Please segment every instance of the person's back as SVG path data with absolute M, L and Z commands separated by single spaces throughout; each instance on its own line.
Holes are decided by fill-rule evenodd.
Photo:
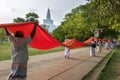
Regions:
M 17 32 L 13 35 L 11 35 L 9 31 L 8 31 L 6 27 L 5 29 L 6 33 L 11 43 L 12 51 L 11 55 L 12 61 L 12 67 L 11 72 L 8 77 L 7 80 L 26 80 L 27 72 L 28 55 L 28 50 L 27 45 L 33 38 L 35 34 L 38 23 L 35 22 L 34 25 L 34 27 L 32 31 L 28 37 L 24 37 L 24 33 L 21 31 L 15 31 Z
M 97 42 L 98 46 L 102 46 L 102 41 L 100 40 Z
M 97 53 L 102 53 L 102 48 L 103 44 L 101 40 L 99 39 L 97 42 Z
M 32 40 L 30 36 L 28 37 L 23 38 L 15 37 L 13 38 L 9 37 L 11 42 L 12 52 L 11 56 L 14 63 L 22 63 L 27 61 L 28 59 L 28 49 L 27 44 Z
M 93 40 L 90 45 L 93 49 L 94 48 L 96 47 L 96 44 Z
M 96 44 L 94 40 L 93 38 L 90 44 L 90 56 L 95 56 L 95 52 Z

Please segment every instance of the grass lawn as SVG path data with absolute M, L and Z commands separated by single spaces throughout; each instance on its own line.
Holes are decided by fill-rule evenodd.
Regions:
M 11 47 L 9 42 L 5 42 L 1 45 L 0 43 L 0 60 L 5 60 L 10 59 Z M 29 54 L 30 56 L 35 55 L 37 55 L 42 54 L 55 52 L 64 50 L 64 47 L 58 47 L 48 50 L 40 50 L 29 47 L 28 50 L 29 50 Z
M 105 67 L 102 71 L 100 75 L 97 80 L 120 80 L 120 46 L 118 46 L 115 50 L 112 56 Z

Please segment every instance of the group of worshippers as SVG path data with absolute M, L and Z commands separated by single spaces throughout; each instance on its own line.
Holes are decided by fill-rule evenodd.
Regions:
M 90 43 L 90 56 L 95 56 L 95 52 L 97 52 L 97 54 L 101 54 L 102 52 L 102 48 L 103 48 L 107 51 L 108 51 L 113 48 L 114 48 L 114 45 L 112 41 L 107 41 L 109 40 L 103 41 L 102 39 L 98 39 L 96 42 L 93 38 Z M 70 48 L 69 47 L 65 47 L 65 59 L 69 59 L 70 57 Z M 65 36 L 65 43 L 68 39 L 67 36 L 66 38 Z
M 114 48 L 115 46 L 113 42 L 114 41 L 108 41 L 110 40 L 103 41 L 100 39 L 99 38 L 96 42 L 93 38 L 90 43 L 90 56 L 95 56 L 95 52 L 97 52 L 99 54 L 103 53 L 102 52 L 102 48 L 106 49 L 106 51 L 110 51 L 109 50 Z
M 93 40 L 95 39 L 92 39 L 90 45 L 90 56 L 95 56 L 95 50 L 97 47 L 97 53 L 101 53 L 102 49 L 102 41 L 99 39 L 96 43 L 96 41 Z

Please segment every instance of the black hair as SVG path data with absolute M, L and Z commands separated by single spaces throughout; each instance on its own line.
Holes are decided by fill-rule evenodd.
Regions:
M 23 32 L 21 31 L 16 31 L 15 36 L 16 37 L 18 37 L 23 38 L 24 36 Z

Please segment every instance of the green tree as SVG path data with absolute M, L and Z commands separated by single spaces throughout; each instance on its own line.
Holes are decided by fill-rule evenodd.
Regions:
M 38 17 L 39 18 L 38 14 L 33 12 L 30 12 L 26 14 L 25 17 L 26 18 L 22 18 L 18 17 L 14 19 L 13 18 L 13 22 L 18 22 L 16 23 L 23 22 L 33 22 L 34 21 L 39 23 Z M 49 27 L 45 25 L 42 25 L 43 28 L 47 31 L 48 31 Z
M 6 40 L 6 38 L 5 34 L 4 29 L 0 29 L 0 44 L 4 43 L 2 42 Z
M 69 36 L 69 37 L 78 39 L 79 40 L 84 40 L 89 37 L 92 36 L 93 36 L 94 32 L 93 31 L 97 28 L 101 28 L 104 30 L 101 33 L 100 37 L 102 38 L 108 36 L 114 37 L 118 37 L 120 36 L 119 32 L 120 34 L 120 7 L 119 9 L 120 5 L 120 0 L 88 0 L 89 2 L 87 4 L 83 5 L 81 5 L 73 9 L 72 9 L 70 13 L 66 14 L 64 19 L 62 23 L 61 21 L 61 25 L 58 27 L 59 28 L 53 31 L 53 35 L 58 38 L 58 37 L 61 38 L 60 40 L 64 38 L 65 35 Z
M 86 39 L 87 35 L 89 35 L 90 30 L 87 28 L 85 22 L 84 24 L 84 19 L 81 15 L 81 11 L 80 7 L 76 7 L 78 8 L 72 9 L 72 11 L 70 13 L 66 14 L 63 22 L 60 23 L 62 24 L 58 27 L 59 28 L 53 31 L 53 35 L 57 38 L 59 37 L 60 42 L 62 40 L 63 42 L 64 37 L 67 36 L 70 38 L 74 38 L 78 40 L 84 41 Z
M 18 22 L 23 22 L 27 21 L 23 18 L 18 17 L 15 19 L 13 19 L 13 22 L 20 23 Z
M 33 12 L 31 12 L 25 15 L 27 16 L 25 17 L 27 22 L 34 21 L 40 22 L 38 20 L 39 16 L 35 13 Z
M 90 2 L 85 5 L 81 6 L 81 10 L 82 10 L 81 12 L 82 16 L 84 19 L 87 25 L 88 24 L 89 24 L 92 31 L 96 28 L 102 28 L 103 30 L 101 38 L 102 37 L 106 37 L 104 36 L 110 35 L 112 36 L 113 34 L 114 32 L 115 37 L 118 36 L 118 31 L 120 30 L 119 25 L 119 20 L 120 22 L 119 18 L 120 14 L 120 8 L 119 10 L 120 5 L 119 0 L 89 0 L 89 1 Z M 110 33 L 112 31 L 113 33 Z
M 25 15 L 27 17 L 23 18 L 18 17 L 14 19 L 13 18 L 13 22 L 17 22 L 17 23 L 21 22 L 25 22 L 36 21 L 39 23 L 38 17 L 39 18 L 38 14 L 37 14 L 33 12 L 30 12 Z
M 54 31 L 53 29 L 52 35 L 58 40 L 62 42 L 64 41 L 65 37 L 66 34 L 64 33 L 63 28 L 64 27 L 58 26 L 58 29 L 57 27 Z

